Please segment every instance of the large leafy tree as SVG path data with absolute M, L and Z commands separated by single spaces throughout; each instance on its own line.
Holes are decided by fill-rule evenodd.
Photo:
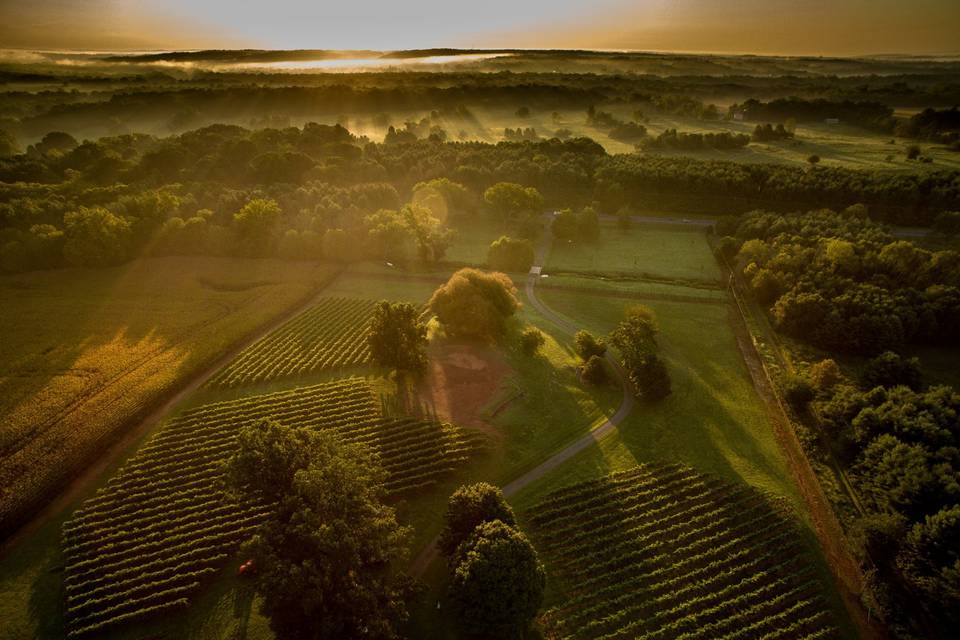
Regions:
M 424 348 L 427 341 L 427 326 L 419 320 L 419 310 L 411 303 L 391 303 L 382 300 L 375 308 L 368 339 L 373 359 L 384 366 L 399 370 L 417 371 L 422 369 L 426 363 Z
M 274 200 L 264 199 L 254 199 L 241 208 L 233 217 L 237 234 L 238 248 L 242 255 L 252 257 L 263 257 L 271 255 L 275 249 L 276 237 L 276 228 L 281 211 L 279 206 Z
M 535 253 L 532 243 L 526 239 L 516 239 L 505 235 L 492 242 L 488 250 L 487 263 L 491 268 L 504 271 L 524 272 L 528 271 L 535 261 Z
M 66 240 L 63 248 L 64 256 L 69 263 L 78 266 L 106 266 L 122 263 L 128 256 L 131 244 L 131 224 L 124 218 L 116 215 L 102 207 L 81 207 L 64 215 L 65 233 Z
M 906 538 L 906 542 L 897 562 L 907 579 L 924 591 L 928 599 L 928 606 L 944 617 L 949 618 L 955 623 L 960 621 L 960 505 L 955 505 L 944 509 L 914 525 Z
M 454 558 L 450 592 L 451 599 L 462 628 L 472 634 L 482 637 L 505 639 L 523 637 L 542 604 L 546 578 L 544 569 L 532 545 L 523 533 L 499 520 L 480 524 L 467 541 L 460 545 Z
M 533 187 L 525 187 L 517 183 L 500 182 L 488 188 L 484 193 L 484 200 L 497 216 L 504 220 L 513 219 L 536 214 L 543 208 L 543 198 L 538 190 Z
M 460 545 L 470 537 L 475 529 L 482 523 L 498 520 L 508 525 L 514 525 L 516 520 L 512 509 L 506 501 L 500 489 L 490 484 L 481 482 L 460 487 L 450 496 L 445 516 L 445 527 L 441 533 L 438 545 L 442 553 L 451 557 Z
M 521 306 L 516 296 L 516 289 L 507 275 L 496 272 L 487 272 L 465 267 L 453 274 L 449 280 L 435 291 L 429 303 L 430 308 L 450 335 L 483 338 L 493 338 L 502 334 L 506 327 L 507 320 Z
M 611 343 L 620 351 L 621 364 L 639 394 L 647 400 L 656 400 L 664 398 L 671 393 L 671 385 L 668 371 L 665 364 L 656 353 L 657 346 L 655 337 L 658 331 L 655 315 L 651 309 L 642 305 L 635 305 L 627 310 L 626 316 L 611 334 Z
M 409 582 L 394 568 L 405 556 L 409 530 L 397 524 L 394 510 L 384 504 L 386 474 L 369 451 L 362 446 L 343 443 L 333 433 L 288 428 L 275 423 L 265 422 L 241 430 L 239 450 L 228 464 L 230 484 L 236 491 L 265 499 L 277 509 L 244 548 L 256 570 L 256 589 L 262 600 L 261 609 L 278 638 L 312 640 L 348 638 L 393 638 L 397 624 L 406 616 L 405 603 Z

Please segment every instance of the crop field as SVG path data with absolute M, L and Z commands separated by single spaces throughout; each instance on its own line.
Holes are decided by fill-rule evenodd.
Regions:
M 352 442 L 368 444 L 377 452 L 388 474 L 388 492 L 397 495 L 421 489 L 456 471 L 460 465 L 485 447 L 482 435 L 438 422 L 382 416 L 369 385 L 361 379 L 351 379 L 210 404 L 186 411 L 170 421 L 147 442 L 96 495 L 87 501 L 64 526 L 66 611 L 70 636 L 88 636 L 113 625 L 186 606 L 201 584 L 220 569 L 226 559 L 269 513 L 269 505 L 254 502 L 238 504 L 225 494 L 219 483 L 223 463 L 233 450 L 238 429 L 266 418 L 310 428 L 333 429 Z
M 62 484 L 95 452 L 101 450 L 127 425 L 185 377 L 212 360 L 244 336 L 310 294 L 332 271 L 326 267 L 277 261 L 249 261 L 215 258 L 165 258 L 144 260 L 111 269 L 44 271 L 0 278 L 0 296 L 4 307 L 0 317 L 0 452 L 0 523 L 8 524 Z
M 548 637 L 576 639 L 687 639 L 784 638 L 809 640 L 838 637 L 830 608 L 824 598 L 802 539 L 786 508 L 746 484 L 730 484 L 681 464 L 641 465 L 632 470 L 560 489 L 541 500 L 529 514 L 532 534 L 552 580 L 556 603 L 543 615 Z
M 368 300 L 341 298 L 324 298 L 314 306 L 300 314 L 276 330 L 244 350 L 208 383 L 213 387 L 229 387 L 310 373 L 326 369 L 368 363 L 370 358 L 366 337 L 375 302 Z
M 625 232 L 610 224 L 602 224 L 600 239 L 595 243 L 567 243 L 556 240 L 546 263 L 547 271 L 561 271 L 640 275 L 700 281 L 719 281 L 721 274 L 708 245 L 702 230 L 690 230 L 654 225 L 635 225 Z

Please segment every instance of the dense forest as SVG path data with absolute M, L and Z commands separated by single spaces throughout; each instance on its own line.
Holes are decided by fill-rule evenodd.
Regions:
M 951 386 L 926 385 L 920 360 L 897 355 L 917 344 L 955 346 L 960 340 L 960 253 L 954 250 L 930 251 L 891 236 L 884 227 L 870 220 L 865 207 L 855 206 L 839 212 L 825 210 L 787 215 L 758 211 L 722 221 L 717 230 L 733 234 L 718 242 L 718 250 L 732 259 L 755 299 L 767 308 L 776 329 L 784 334 L 819 347 L 824 355 L 869 357 L 860 367 L 848 366 L 846 376 L 830 357 L 811 364 L 804 376 L 784 379 L 784 395 L 801 417 L 813 420 L 824 439 L 809 442 L 810 453 L 824 463 L 836 458 L 852 484 L 857 508 L 849 510 L 846 523 L 865 570 L 873 574 L 872 597 L 899 637 L 916 637 L 919 628 L 938 636 L 957 623 L 956 613 L 960 608 L 956 558 L 960 489 L 959 429 L 960 395 Z
M 250 130 L 232 125 L 216 125 L 164 138 L 135 134 L 79 142 L 64 132 L 51 132 L 25 152 L 0 160 L 0 253 L 4 269 L 14 271 L 70 264 L 113 264 L 147 251 L 156 254 L 249 254 L 250 248 L 243 248 L 246 218 L 237 214 L 253 200 L 274 202 L 256 233 L 268 232 L 255 254 L 320 257 L 326 234 L 370 234 L 369 216 L 383 210 L 398 212 L 419 183 L 445 178 L 458 184 L 462 193 L 452 216 L 481 215 L 480 199 L 485 190 L 498 182 L 515 182 L 538 189 L 548 207 L 594 205 L 602 214 L 655 205 L 660 209 L 727 213 L 763 207 L 781 210 L 866 204 L 876 219 L 899 224 L 930 224 L 939 212 L 960 209 L 960 173 L 951 170 L 907 175 L 820 167 L 808 168 L 634 155 L 610 155 L 590 139 L 482 143 L 444 142 L 429 126 L 421 127 L 428 139 L 417 138 L 416 128 L 379 144 L 353 135 L 342 126 L 309 124 L 300 128 Z

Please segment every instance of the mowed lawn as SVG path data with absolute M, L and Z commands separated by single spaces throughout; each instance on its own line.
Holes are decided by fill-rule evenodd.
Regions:
M 0 494 L 0 521 L 6 523 L 34 497 L 55 489 L 95 451 L 101 449 L 125 426 L 183 378 L 209 362 L 241 338 L 307 296 L 331 273 L 330 268 L 307 263 L 206 258 L 164 258 L 138 261 L 121 267 L 95 270 L 74 269 L 32 273 L 0 278 L 0 297 L 4 302 L 0 316 Z
M 627 231 L 620 230 L 613 224 L 603 224 L 599 241 L 594 243 L 554 241 L 546 266 L 548 270 L 641 275 L 663 278 L 704 281 L 720 281 L 721 274 L 701 229 L 691 230 L 674 226 L 643 224 L 635 224 Z
M 639 404 L 615 434 L 583 453 L 520 495 L 519 504 L 530 505 L 537 497 L 561 486 L 630 468 L 639 462 L 680 462 L 733 481 L 741 481 L 799 502 L 797 493 L 730 329 L 727 304 L 704 304 L 651 300 L 642 302 L 655 311 L 660 326 L 659 343 L 672 379 L 672 395 L 656 404 Z M 621 299 L 586 298 L 574 293 L 544 289 L 538 294 L 545 303 L 580 326 L 601 336 L 613 329 L 627 307 L 638 302 Z

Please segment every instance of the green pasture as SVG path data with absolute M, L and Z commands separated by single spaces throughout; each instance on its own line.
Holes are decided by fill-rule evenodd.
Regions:
M 596 242 L 566 242 L 556 239 L 546 263 L 548 272 L 587 272 L 599 274 L 618 274 L 645 275 L 668 279 L 719 282 L 721 275 L 702 229 L 690 230 L 675 226 L 644 224 L 635 224 L 625 231 L 612 224 L 601 224 L 600 239 Z

